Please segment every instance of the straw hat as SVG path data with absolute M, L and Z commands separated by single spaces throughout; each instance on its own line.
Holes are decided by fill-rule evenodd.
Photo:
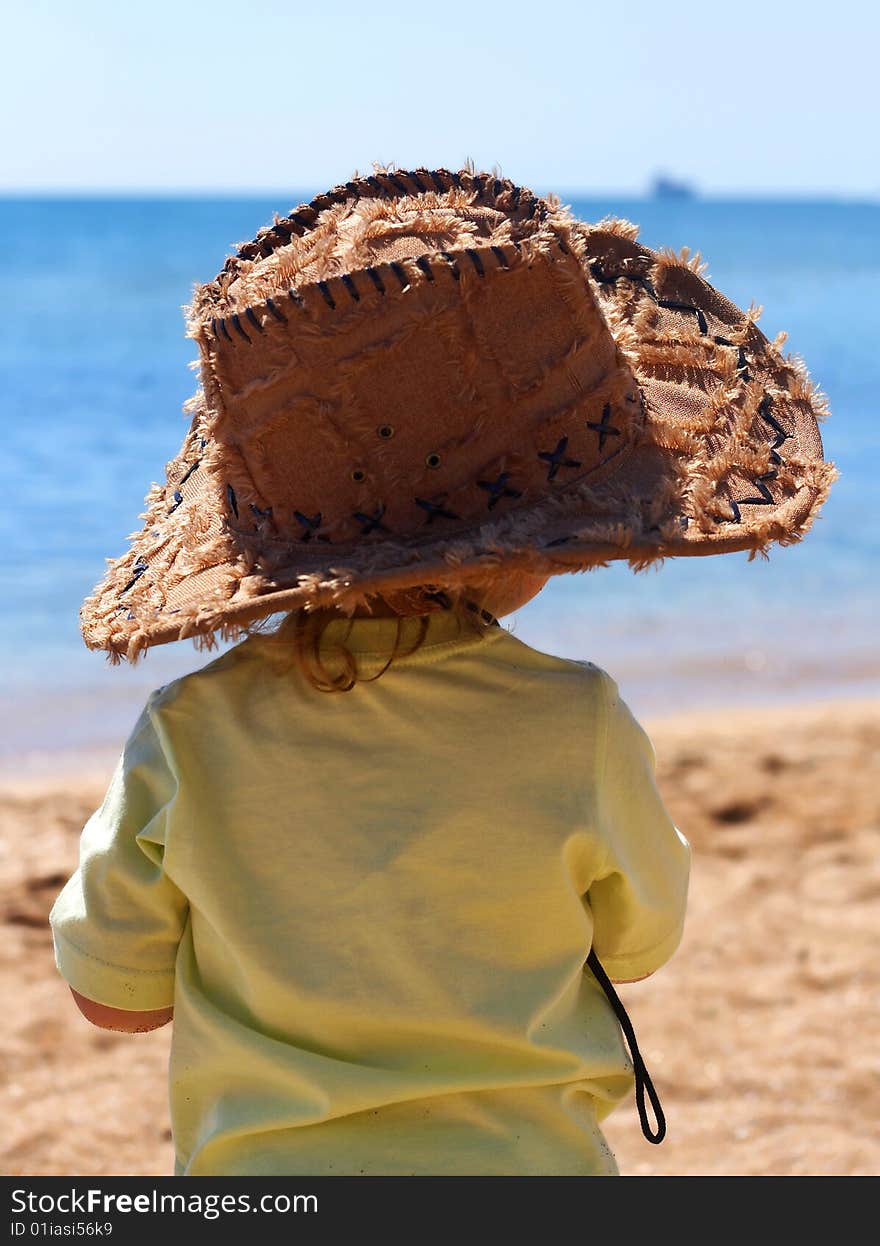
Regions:
M 188 314 L 188 334 L 198 343 L 202 383 L 187 408 L 193 420 L 180 452 L 147 497 L 144 526 L 81 609 L 85 643 L 134 660 L 145 647 L 187 637 L 235 636 L 255 620 L 276 612 L 331 605 L 347 613 L 377 593 L 419 585 L 454 588 L 486 584 L 505 567 L 540 576 L 578 571 L 624 558 L 636 570 L 665 557 L 752 550 L 793 542 L 805 534 L 837 473 L 824 455 L 817 422 L 827 412 L 801 364 L 758 331 L 756 310 L 742 312 L 703 279 L 698 260 L 638 245 L 636 227 L 619 220 L 582 224 L 558 203 L 490 174 L 378 170 L 312 199 L 241 246 L 214 281 L 197 287 Z

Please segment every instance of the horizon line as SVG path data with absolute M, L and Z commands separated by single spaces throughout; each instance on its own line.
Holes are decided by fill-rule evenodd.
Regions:
M 622 189 L 570 188 L 552 191 L 560 199 L 613 199 L 673 203 L 772 201 L 831 202 L 867 205 L 880 205 L 880 191 L 833 190 L 816 188 L 792 190 L 776 189 L 755 189 L 703 191 L 690 186 L 685 194 L 660 194 L 650 187 L 641 189 Z M 328 188 L 228 187 L 6 187 L 0 186 L 0 199 L 90 199 L 239 199 L 290 197 L 291 193 L 304 196 L 303 203 Z

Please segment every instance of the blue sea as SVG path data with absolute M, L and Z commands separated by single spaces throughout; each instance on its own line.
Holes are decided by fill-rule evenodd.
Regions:
M 52 755 L 118 749 L 149 690 L 211 659 L 186 642 L 153 650 L 138 666 L 110 668 L 103 656 L 86 651 L 78 632 L 78 606 L 103 574 L 104 558 L 123 553 L 151 481 L 164 479 L 164 465 L 177 451 L 187 425 L 180 407 L 194 389 L 194 345 L 184 338 L 182 310 L 194 283 L 212 279 L 235 244 L 312 194 L 296 190 L 268 198 L 0 199 L 4 324 L 0 338 L 3 478 L 0 653 L 4 707 L 0 762 L 19 769 Z M 568 200 L 577 215 L 590 222 L 612 213 L 639 224 L 641 240 L 651 246 L 692 247 L 709 263 L 708 278 L 739 305 L 763 304 L 762 329 L 770 338 L 783 328 L 830 403 L 832 416 L 821 426 L 827 454 L 842 474 L 820 516 L 802 544 L 775 549 L 767 563 L 738 555 L 680 560 L 635 575 L 624 565 L 559 577 L 504 625 L 537 649 L 598 662 L 614 675 L 632 708 L 646 718 L 694 707 L 877 695 L 880 690 L 876 619 L 880 616 L 878 453 L 880 204 L 634 199 Z

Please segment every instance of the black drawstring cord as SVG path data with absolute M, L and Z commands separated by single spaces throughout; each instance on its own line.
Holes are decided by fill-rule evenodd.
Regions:
M 666 1135 L 666 1122 L 660 1101 L 638 1047 L 633 1027 L 622 1003 L 592 948 L 586 962 L 605 993 L 615 1013 L 628 1044 L 635 1074 L 636 1102 L 643 1134 L 650 1143 L 660 1144 Z M 657 1124 L 656 1132 L 652 1132 L 645 1104 L 646 1091 L 652 1106 Z

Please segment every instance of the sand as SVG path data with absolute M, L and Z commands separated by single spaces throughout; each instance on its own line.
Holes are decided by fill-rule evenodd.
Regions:
M 691 895 L 685 938 L 674 960 L 652 978 L 620 989 L 666 1112 L 669 1136 L 657 1147 L 642 1138 L 633 1101 L 623 1104 L 606 1122 L 607 1135 L 625 1175 L 876 1175 L 880 1169 L 880 798 L 877 761 L 880 744 L 880 701 L 851 701 L 687 716 L 646 722 L 658 754 L 660 785 L 669 810 L 694 847 Z M 0 916 L 4 919 L 0 984 L 4 1021 L 0 1039 L 2 1135 L 0 1170 L 9 1175 L 170 1175 L 173 1163 L 166 1090 L 169 1029 L 132 1037 L 99 1031 L 80 1018 L 54 966 L 47 915 L 56 893 L 75 866 L 80 828 L 102 795 L 109 773 L 93 765 L 89 775 L 48 773 L 0 782 Z

